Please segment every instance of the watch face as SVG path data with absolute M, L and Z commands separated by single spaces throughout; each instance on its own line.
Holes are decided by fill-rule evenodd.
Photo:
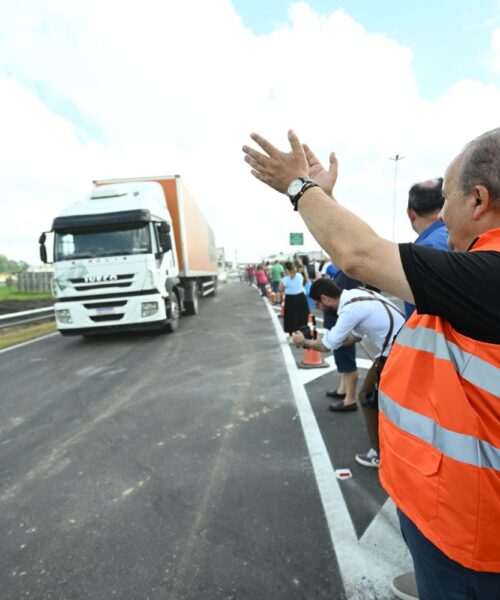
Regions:
M 304 183 L 299 177 L 298 179 L 294 179 L 289 185 L 288 190 L 288 194 L 291 198 L 292 197 L 296 196 L 300 191 Z

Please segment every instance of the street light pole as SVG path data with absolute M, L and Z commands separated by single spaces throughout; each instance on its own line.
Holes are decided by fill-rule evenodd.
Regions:
M 395 162 L 394 178 L 393 201 L 393 212 L 392 235 L 392 241 L 395 242 L 395 232 L 396 210 L 397 186 L 398 164 L 400 160 L 405 158 L 397 153 L 394 157 L 388 157 Z

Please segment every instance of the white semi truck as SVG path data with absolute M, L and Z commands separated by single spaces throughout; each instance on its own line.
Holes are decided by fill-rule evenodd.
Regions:
M 178 175 L 174 176 L 96 181 L 93 189 L 87 197 L 68 206 L 54 219 L 51 230 L 54 234 L 54 269 L 53 290 L 56 297 L 55 312 L 58 329 L 62 335 L 93 335 L 120 330 L 153 329 L 175 332 L 182 314 L 197 315 L 199 297 L 216 294 L 218 272 L 215 240 L 211 229 Z M 47 262 L 46 232 L 39 237 L 41 261 Z

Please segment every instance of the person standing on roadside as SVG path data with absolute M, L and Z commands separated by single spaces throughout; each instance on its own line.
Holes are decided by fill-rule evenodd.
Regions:
M 419 236 L 414 243 L 420 245 L 444 250 L 448 250 L 448 233 L 445 225 L 438 217 L 444 203 L 444 199 L 442 195 L 442 188 L 443 178 L 438 178 L 414 184 L 409 191 L 407 213 L 413 229 Z M 405 309 L 406 319 L 410 316 L 415 308 L 413 304 L 405 302 Z
M 289 261 L 284 263 L 286 274 L 280 282 L 280 293 L 284 295 L 284 316 L 283 321 L 284 331 L 290 335 L 290 339 L 293 332 L 297 331 L 303 326 L 307 325 L 309 313 L 309 309 L 304 288 L 304 279 L 301 273 L 297 272 L 297 268 L 293 262 Z
M 448 227 L 450 252 L 413 244 L 396 244 L 379 237 L 368 224 L 333 199 L 332 192 L 339 171 L 335 154 L 331 153 L 329 169 L 325 170 L 310 148 L 302 145 L 293 131 L 289 131 L 290 153 L 281 152 L 257 133 L 251 136 L 264 152 L 246 146 L 242 148 L 256 178 L 287 195 L 320 245 L 349 276 L 366 282 L 415 305 L 416 309 L 398 335 L 383 372 L 379 389 L 381 458 L 380 481 L 397 506 L 401 529 L 413 559 L 420 599 L 489 600 L 497 597 L 500 586 L 500 429 L 499 425 L 500 367 L 500 148 L 500 127 L 471 140 L 455 157 L 446 170 L 443 187 L 445 201 L 439 217 Z
M 409 191 L 407 213 L 413 229 L 418 235 L 414 243 L 423 246 L 449 251 L 448 242 L 448 233 L 445 225 L 438 217 L 444 203 L 444 199 L 442 195 L 442 189 L 443 177 L 414 184 Z M 418 598 L 416 580 L 414 572 L 408 572 L 396 578 L 398 587 L 408 596 Z M 414 305 L 405 301 L 404 306 L 407 320 L 415 309 Z M 396 588 L 393 593 L 399 594 Z
M 284 268 L 277 258 L 273 263 L 270 270 L 270 274 L 271 286 L 272 290 L 275 294 L 275 302 L 279 304 L 281 303 L 280 285 L 279 285 L 284 272 Z
M 332 262 L 330 257 L 327 257 L 327 258 L 323 265 L 321 269 L 321 274 L 322 276 L 326 276 L 333 280 L 334 280 L 339 271 L 339 270 Z
M 255 268 L 253 264 L 250 264 L 247 269 L 248 280 L 249 286 L 251 286 L 255 285 Z
M 257 283 L 258 287 L 262 297 L 266 297 L 266 286 L 268 283 L 268 279 L 263 265 L 259 264 L 256 269 L 255 276 Z

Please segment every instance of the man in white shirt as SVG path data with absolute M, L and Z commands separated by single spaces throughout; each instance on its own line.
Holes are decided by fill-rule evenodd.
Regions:
M 356 454 L 356 461 L 364 466 L 379 467 L 378 415 L 378 404 L 376 392 L 381 371 L 391 348 L 394 338 L 404 323 L 404 317 L 397 307 L 381 295 L 374 292 L 358 288 L 342 290 L 330 279 L 322 278 L 315 281 L 311 286 L 310 295 L 320 310 L 337 310 L 338 318 L 335 326 L 326 333 L 322 339 L 307 340 L 300 331 L 293 334 L 293 343 L 299 347 L 309 348 L 324 352 L 329 352 L 343 346 L 354 344 L 366 336 L 377 349 L 375 360 L 366 377 L 358 396 L 363 412 L 371 445 L 370 450 L 365 454 Z M 329 409 L 340 412 L 353 411 L 357 408 L 356 402 L 340 401 L 331 405 Z

